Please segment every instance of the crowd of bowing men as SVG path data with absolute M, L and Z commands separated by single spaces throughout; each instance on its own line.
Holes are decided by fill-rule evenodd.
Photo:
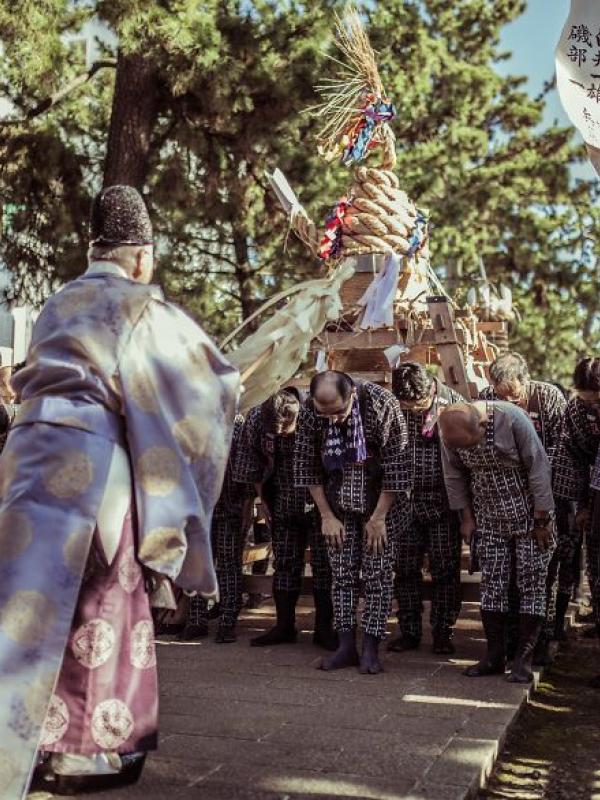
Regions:
M 307 392 L 288 386 L 236 420 L 226 477 L 213 520 L 213 548 L 221 599 L 213 609 L 199 596 L 188 598 L 186 618 L 178 636 L 187 641 L 208 636 L 209 620 L 216 619 L 216 643 L 236 641 L 236 624 L 243 602 L 242 559 L 249 531 L 255 529 L 255 542 L 267 530 L 273 553 L 273 599 L 277 615 L 274 627 L 249 641 L 255 648 L 297 641 L 296 608 L 301 593 L 307 545 L 309 549 L 315 608 L 313 643 L 328 652 L 318 666 L 325 670 L 356 667 L 364 674 L 376 674 L 383 669 L 379 652 L 394 605 L 398 623 L 386 650 L 396 653 L 420 648 L 423 622 L 422 588 L 424 558 L 431 577 L 430 627 L 434 654 L 454 654 L 453 630 L 461 609 L 461 554 L 468 545 L 470 568 L 481 572 L 480 603 L 488 650 L 482 660 L 464 671 L 470 677 L 497 674 L 517 683 L 531 680 L 532 666 L 547 663 L 550 641 L 565 638 L 565 616 L 579 579 L 583 540 L 595 625 L 600 632 L 600 474 L 596 461 L 600 432 L 600 358 L 582 358 L 574 368 L 572 392 L 554 383 L 532 380 L 525 360 L 517 353 L 505 352 L 490 367 L 490 385 L 471 403 L 414 362 L 401 364 L 393 373 L 391 391 L 332 370 L 315 375 Z M 256 562 L 252 571 L 265 573 L 267 562 Z M 261 596 L 249 595 L 248 606 L 257 606 Z M 360 595 L 365 599 L 357 619 Z

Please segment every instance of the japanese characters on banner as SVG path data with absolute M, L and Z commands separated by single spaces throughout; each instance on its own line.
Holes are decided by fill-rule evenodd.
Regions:
M 600 175 L 600 0 L 571 0 L 571 9 L 556 50 L 556 72 L 559 95 L 566 112 L 573 123 L 581 133 L 587 145 L 590 156 L 596 170 Z

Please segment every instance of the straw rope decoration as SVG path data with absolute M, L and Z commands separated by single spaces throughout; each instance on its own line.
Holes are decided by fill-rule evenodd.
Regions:
M 339 200 L 326 220 L 325 234 L 320 240 L 317 228 L 304 212 L 291 220 L 291 226 L 306 246 L 323 260 L 362 254 L 392 252 L 411 257 L 422 247 L 427 236 L 427 215 L 416 208 L 399 186 L 399 181 L 393 170 L 396 163 L 395 138 L 389 124 L 395 117 L 395 109 L 385 94 L 372 47 L 356 9 L 349 9 L 342 19 L 336 15 L 337 44 L 344 60 L 329 56 L 339 69 L 338 77 L 324 79 L 316 88 L 324 101 L 306 111 L 324 122 L 317 137 L 320 152 L 328 161 L 338 157 L 348 166 L 354 165 L 354 182 L 347 195 Z M 381 167 L 367 167 L 359 164 L 375 150 L 381 151 Z

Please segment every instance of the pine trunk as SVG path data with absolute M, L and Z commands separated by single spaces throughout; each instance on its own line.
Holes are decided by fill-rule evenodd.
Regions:
M 158 117 L 159 105 L 159 81 L 150 61 L 140 54 L 125 54 L 119 50 L 116 78 L 106 156 L 104 174 L 104 186 L 123 184 L 133 186 L 141 191 L 146 180 L 152 134 Z
M 259 306 L 259 301 L 255 298 L 252 280 L 253 276 L 253 271 L 249 259 L 248 241 L 246 233 L 234 223 L 232 226 L 233 232 L 233 240 L 236 264 L 235 275 L 240 302 L 242 315 L 242 319 L 245 319 L 253 313 Z M 256 323 L 251 323 L 247 329 L 254 330 L 256 327 Z

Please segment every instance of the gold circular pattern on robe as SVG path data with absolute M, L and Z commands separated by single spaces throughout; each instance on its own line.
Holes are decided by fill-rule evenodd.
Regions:
M 42 730 L 40 742 L 40 746 L 48 746 L 53 745 L 62 739 L 67 731 L 70 720 L 70 716 L 68 708 L 64 700 L 59 696 L 55 694 L 51 698 Z
M 108 661 L 114 651 L 116 636 L 113 626 L 107 621 L 97 617 L 80 626 L 73 634 L 71 640 L 71 649 L 77 662 L 86 668 L 91 670 L 103 665 Z
M 156 666 L 156 659 L 153 623 L 149 620 L 140 620 L 132 629 L 130 644 L 130 662 L 134 668 L 143 669 L 147 669 Z
M 101 749 L 113 750 L 122 745 L 129 737 L 133 731 L 134 723 L 132 713 L 126 704 L 117 698 L 113 698 L 100 702 L 93 711 L 91 723 L 91 734 L 94 741 Z
M 173 425 L 172 432 L 187 459 L 193 461 L 203 456 L 211 444 L 211 434 L 214 424 L 208 417 L 203 418 L 193 415 L 187 415 L 178 421 Z
M 65 565 L 70 572 L 76 575 L 82 575 L 89 550 L 91 539 L 91 531 L 79 530 L 71 533 L 67 539 L 63 546 L 63 558 Z
M 0 457 L 0 498 L 5 499 L 8 491 L 17 474 L 18 466 L 18 460 L 15 452 L 5 450 Z
M 10 752 L 3 748 L 0 748 L 0 796 L 5 796 L 14 780 L 16 779 L 19 773 L 19 767 L 12 756 Z
M 79 495 L 86 491 L 92 483 L 94 471 L 91 459 L 81 451 L 71 450 L 63 453 L 53 460 L 44 473 L 44 485 L 48 492 L 59 499 L 68 499 Z
M 134 547 L 130 546 L 125 551 L 119 563 L 118 570 L 118 578 L 120 586 L 127 594 L 131 594 L 137 588 L 142 576 L 142 570 L 136 559 Z
M 129 395 L 135 404 L 145 413 L 156 413 L 159 407 L 155 390 L 148 374 L 141 370 L 134 373 L 129 378 L 127 382 L 127 387 Z
M 139 551 L 140 559 L 145 563 L 156 565 L 173 562 L 174 559 L 180 559 L 186 551 L 187 543 L 184 533 L 176 528 L 158 528 L 151 531 L 143 537 Z
M 33 526 L 28 516 L 21 512 L 6 510 L 8 511 L 0 512 L 0 562 L 13 560 L 19 557 L 29 546 L 33 538 Z
M 88 286 L 80 286 L 76 288 L 69 288 L 58 293 L 55 297 L 54 306 L 57 313 L 63 319 L 85 312 L 97 302 L 98 296 L 92 287 Z
M 176 453 L 171 449 L 166 447 L 154 446 L 143 452 L 137 463 L 138 474 L 143 490 L 151 496 L 164 497 L 171 493 L 178 483 L 180 475 L 180 464 Z
M 51 600 L 39 592 L 32 590 L 17 590 L 0 609 L 0 625 L 8 637 L 23 645 L 30 645 L 39 643 L 50 633 L 56 617 L 55 608 Z

